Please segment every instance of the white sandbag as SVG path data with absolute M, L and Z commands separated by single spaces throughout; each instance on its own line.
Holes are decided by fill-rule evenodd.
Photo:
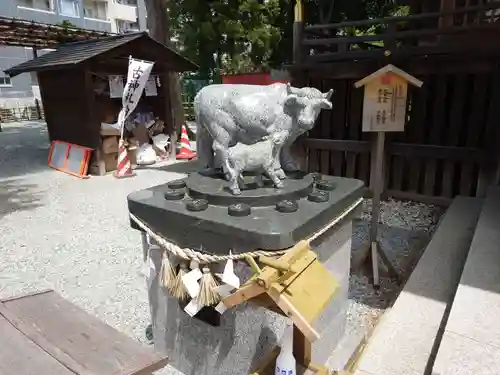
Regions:
M 169 136 L 165 134 L 158 134 L 152 138 L 154 145 L 160 149 L 165 149 L 166 145 L 167 147 L 169 143 Z
M 137 165 L 150 165 L 155 163 L 156 161 L 156 154 L 151 144 L 146 143 L 138 147 L 137 151 L 136 152 L 137 161 Z

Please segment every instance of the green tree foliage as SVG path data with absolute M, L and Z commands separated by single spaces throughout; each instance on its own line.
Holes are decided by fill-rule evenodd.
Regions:
M 200 66 L 199 77 L 211 79 L 219 67 L 223 73 L 239 73 L 265 70 L 290 62 L 293 42 L 293 21 L 295 0 L 179 0 L 170 2 L 168 8 L 172 34 L 177 45 L 184 55 Z M 375 18 L 391 15 L 402 9 L 392 0 L 303 0 L 305 11 L 305 21 L 310 24 L 327 23 Z M 355 29 L 357 30 L 335 30 L 334 34 L 372 33 L 376 30 Z
M 257 0 L 214 0 L 210 1 L 196 0 L 181 0 L 169 5 L 169 16 L 172 21 L 172 29 L 175 40 L 184 55 L 200 65 L 200 76 L 210 77 L 214 70 L 219 67 L 225 72 L 244 72 L 253 71 L 256 67 L 261 68 L 267 67 L 272 52 L 279 42 L 281 33 L 280 26 L 275 22 L 280 9 L 278 0 L 261 1 Z

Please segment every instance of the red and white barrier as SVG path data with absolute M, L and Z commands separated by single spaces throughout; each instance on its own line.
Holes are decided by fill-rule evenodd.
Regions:
M 135 173 L 133 172 L 131 163 L 129 159 L 126 147 L 123 139 L 119 140 L 117 169 L 114 173 L 114 177 L 118 178 L 122 178 L 135 176 Z
M 181 133 L 180 148 L 179 155 L 178 153 L 176 159 L 179 160 L 190 160 L 196 157 L 196 153 L 192 151 L 191 146 L 191 144 L 188 135 L 186 125 L 182 125 Z

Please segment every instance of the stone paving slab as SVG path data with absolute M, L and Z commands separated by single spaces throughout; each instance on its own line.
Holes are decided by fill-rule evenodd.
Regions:
M 461 278 L 445 330 L 444 336 L 435 361 L 433 374 L 437 375 L 488 374 L 500 374 L 500 231 L 500 188 L 492 188 L 487 194 L 470 250 Z
M 485 344 L 451 332 L 445 332 L 439 350 L 438 358 L 433 368 L 432 375 L 496 375 L 500 374 L 500 348 Z

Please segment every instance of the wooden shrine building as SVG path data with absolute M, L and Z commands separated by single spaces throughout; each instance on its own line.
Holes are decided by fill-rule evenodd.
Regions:
M 196 65 L 181 56 L 172 49 L 154 40 L 145 31 L 120 35 L 107 36 L 97 39 L 64 44 L 54 51 L 8 69 L 6 73 L 12 76 L 28 72 L 36 72 L 38 78 L 50 139 L 62 141 L 96 149 L 100 146 L 101 123 L 111 114 L 115 119 L 121 107 L 121 97 L 110 98 L 108 77 L 114 75 L 126 77 L 129 57 L 155 62 L 151 75 L 157 77 L 158 94 L 144 99 L 155 114 L 163 120 L 168 129 L 173 123 L 168 85 L 162 84 L 163 77 L 171 72 L 180 72 L 198 69 Z
M 308 21 L 307 4 L 298 0 L 295 9 L 293 64 L 291 70 L 294 84 L 298 86 L 309 85 L 324 91 L 333 88 L 333 110 L 322 112 L 315 127 L 305 140 L 306 160 L 310 171 L 363 179 L 369 186 L 370 182 L 372 139 L 370 133 L 363 133 L 361 129 L 363 92 L 354 88 L 355 82 L 389 64 L 394 65 L 424 82 L 422 89 L 409 88 L 405 131 L 388 135 L 384 169 L 386 177 L 385 195 L 442 204 L 446 204 L 456 195 L 483 195 L 487 185 L 499 184 L 500 106 L 500 0 L 398 0 L 399 5 L 404 6 L 404 14 L 375 19 L 338 21 L 323 17 L 321 24 Z

